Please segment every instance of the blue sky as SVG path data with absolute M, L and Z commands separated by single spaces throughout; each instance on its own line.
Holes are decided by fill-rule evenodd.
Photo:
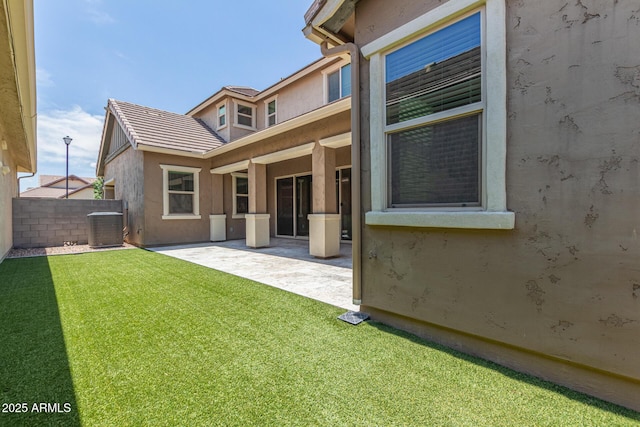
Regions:
M 107 98 L 113 98 L 179 113 L 184 113 L 225 85 L 249 86 L 262 90 L 320 57 L 320 48 L 302 36 L 304 14 L 313 0 L 251 0 L 244 2 L 213 0 L 166 1 L 160 0 L 34 0 L 38 111 L 38 174 L 65 175 L 65 146 L 62 138 L 67 135 L 71 137 L 69 173 L 81 176 L 94 176 Z M 21 189 L 37 186 L 37 177 L 22 180 Z

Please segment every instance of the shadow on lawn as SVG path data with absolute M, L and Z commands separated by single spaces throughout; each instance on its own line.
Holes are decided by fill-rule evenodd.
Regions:
M 579 392 L 511 369 L 493 362 L 466 354 L 453 349 L 419 337 L 408 332 L 403 331 L 381 323 L 375 322 L 370 322 L 370 325 L 385 332 L 390 333 L 418 344 L 437 350 L 444 352 L 459 359 L 472 363 L 476 365 L 496 371 L 508 377 L 564 396 L 575 401 L 634 420 L 640 421 L 640 413 L 632 410 Z
M 53 280 L 46 256 L 20 259 L 7 259 L 0 266 L 0 342 L 0 406 L 0 425 L 43 425 L 80 426 L 80 421 L 64 339 Z

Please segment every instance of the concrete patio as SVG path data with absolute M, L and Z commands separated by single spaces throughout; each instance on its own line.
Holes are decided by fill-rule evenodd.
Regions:
M 330 259 L 317 259 L 309 254 L 308 241 L 278 238 L 271 238 L 270 247 L 258 249 L 247 248 L 244 240 L 234 240 L 218 242 L 148 248 L 153 251 L 249 279 L 349 310 L 358 311 L 360 307 L 352 304 L 352 268 L 351 245 L 342 243 L 341 248 L 341 256 Z

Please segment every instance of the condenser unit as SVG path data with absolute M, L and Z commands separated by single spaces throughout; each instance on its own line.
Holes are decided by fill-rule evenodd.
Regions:
M 123 214 L 119 212 L 93 212 L 88 215 L 89 226 L 88 231 L 88 245 L 93 248 L 97 247 L 120 246 L 123 244 Z

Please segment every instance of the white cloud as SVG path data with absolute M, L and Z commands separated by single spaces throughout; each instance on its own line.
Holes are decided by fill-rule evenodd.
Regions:
M 42 68 L 37 68 L 36 71 L 36 82 L 38 87 L 50 87 L 55 86 L 55 84 L 52 79 L 50 73 L 46 70 Z
M 87 11 L 88 19 L 95 23 L 102 25 L 114 23 L 115 19 L 110 15 L 106 12 L 93 8 L 88 8 Z
M 66 164 L 66 146 L 62 138 L 69 135 L 72 139 L 69 149 L 69 162 L 70 174 L 94 176 L 95 172 L 95 163 L 97 159 L 101 138 L 104 116 L 90 114 L 77 105 L 70 110 L 55 110 L 38 114 L 38 148 L 39 172 L 48 174 L 50 169 L 60 170 L 59 164 Z

